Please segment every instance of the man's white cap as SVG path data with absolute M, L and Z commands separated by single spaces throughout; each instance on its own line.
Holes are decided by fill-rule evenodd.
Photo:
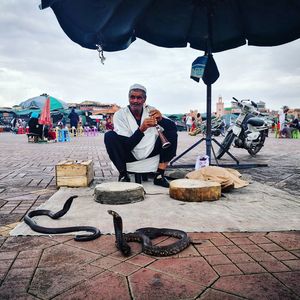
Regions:
M 147 92 L 146 88 L 142 85 L 138 84 L 132 84 L 134 85 L 130 86 L 129 92 L 132 90 L 138 89 L 144 91 L 146 94 Z

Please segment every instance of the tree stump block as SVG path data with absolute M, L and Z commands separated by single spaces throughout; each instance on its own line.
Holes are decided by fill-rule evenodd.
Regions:
M 125 204 L 137 202 L 144 200 L 145 191 L 142 185 L 140 184 L 128 182 L 106 182 L 108 183 L 103 183 L 96 186 L 94 190 L 94 201 L 104 204 L 113 204 L 111 205 Z
M 215 182 L 211 181 L 196 180 L 192 179 L 178 179 L 170 182 L 170 186 L 169 191 L 170 197 L 178 200 L 185 201 L 194 202 L 209 201 L 218 200 L 221 196 L 221 187 L 220 183 Z

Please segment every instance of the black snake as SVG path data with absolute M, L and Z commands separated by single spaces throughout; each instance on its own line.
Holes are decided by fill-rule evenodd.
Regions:
M 167 256 L 176 254 L 188 247 L 192 242 L 191 240 L 184 231 L 173 229 L 147 227 L 138 229 L 133 233 L 123 234 L 123 222 L 121 216 L 114 211 L 110 210 L 107 212 L 113 216 L 114 230 L 115 228 L 116 244 L 117 248 L 126 256 L 131 255 L 131 249 L 127 242 L 138 242 L 142 244 L 142 251 L 146 254 L 154 256 Z M 32 218 L 36 216 L 45 215 L 53 219 L 57 219 L 65 215 L 69 210 L 74 199 L 79 196 L 71 196 L 65 203 L 62 209 L 55 213 L 49 210 L 41 209 L 29 212 L 24 218 L 25 223 L 33 230 L 40 233 L 51 234 L 57 234 L 81 231 L 91 232 L 92 234 L 85 234 L 75 236 L 74 240 L 79 241 L 91 241 L 101 236 L 101 232 L 96 227 L 86 226 L 59 227 L 55 228 L 44 227 L 37 224 Z M 159 246 L 153 245 L 151 240 L 161 236 L 170 236 L 178 239 L 179 240 L 169 245 Z
M 86 226 L 79 226 L 65 227 L 51 228 L 40 226 L 31 218 L 37 216 L 45 215 L 53 219 L 57 219 L 63 216 L 67 213 L 70 208 L 74 198 L 76 198 L 79 196 L 71 196 L 65 203 L 62 209 L 55 213 L 49 210 L 41 209 L 29 212 L 24 218 L 25 223 L 33 230 L 40 233 L 50 234 L 71 233 L 69 232 L 82 231 L 90 232 L 93 234 L 84 234 L 75 236 L 74 240 L 79 241 L 88 241 L 93 240 L 101 236 L 101 232 L 96 227 Z
M 191 241 L 186 232 L 180 230 L 163 228 L 159 228 L 147 227 L 138 229 L 133 233 L 123 234 L 123 224 L 122 219 L 120 215 L 114 211 L 108 209 L 108 213 L 113 216 L 114 230 L 115 228 L 116 244 L 117 248 L 121 251 L 123 255 L 128 256 L 131 254 L 131 249 L 127 242 L 138 242 L 142 244 L 142 252 L 149 255 L 156 256 L 168 256 L 176 254 L 188 247 L 190 245 Z M 168 236 L 178 238 L 178 241 L 168 245 L 161 246 L 157 246 L 152 244 L 150 240 L 162 236 Z

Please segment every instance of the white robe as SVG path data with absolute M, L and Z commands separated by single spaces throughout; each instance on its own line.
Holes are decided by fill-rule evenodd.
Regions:
M 130 107 L 124 107 L 115 113 L 113 118 L 114 130 L 118 135 L 129 137 L 133 135 L 133 134 L 139 127 L 136 121 L 129 108 Z M 141 141 L 137 144 L 131 152 L 137 160 L 141 160 L 147 158 L 154 148 L 156 140 L 158 136 L 158 132 L 155 127 L 151 127 L 144 132 L 144 136 Z M 141 125 L 145 118 L 149 117 L 149 113 L 147 109 L 144 109 L 141 120 Z M 153 109 L 153 107 L 148 107 L 149 109 Z

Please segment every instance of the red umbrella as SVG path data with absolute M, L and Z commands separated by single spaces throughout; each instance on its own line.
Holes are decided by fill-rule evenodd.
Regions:
M 50 114 L 50 99 L 49 97 L 47 98 L 42 110 L 41 115 L 39 119 L 39 123 L 45 125 L 50 125 L 52 124 Z

